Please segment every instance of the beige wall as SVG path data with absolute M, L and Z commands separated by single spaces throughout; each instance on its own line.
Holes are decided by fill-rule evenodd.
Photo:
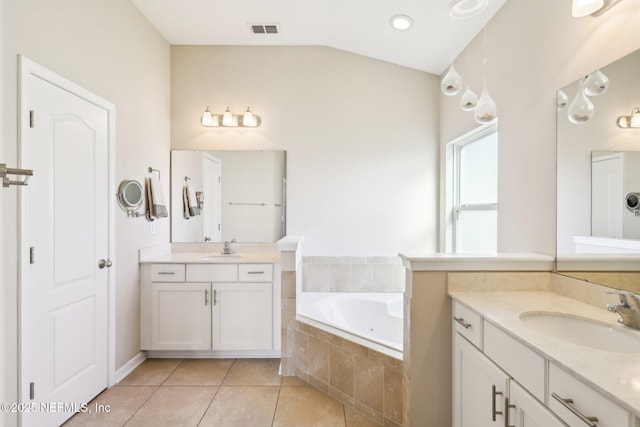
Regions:
M 169 183 L 169 123 L 170 105 L 169 72 L 170 52 L 169 45 L 128 0 L 93 1 L 79 0 L 5 0 L 2 21 L 3 54 L 2 59 L 2 120 L 5 125 L 1 131 L 0 162 L 17 165 L 17 55 L 21 54 L 106 99 L 116 105 L 116 183 L 126 178 L 142 180 L 147 174 L 146 167 L 151 166 L 161 170 L 166 193 Z M 142 218 L 128 219 L 123 211 L 116 209 L 116 304 L 117 368 L 139 352 L 139 310 L 137 249 L 165 242 L 169 239 L 169 219 L 157 220 L 155 234 L 151 235 L 149 224 Z M 3 255 L 2 282 L 2 350 L 4 377 L 0 401 L 16 402 L 17 372 L 17 188 L 0 189 L 1 224 L 0 229 L 0 251 Z M 15 425 L 15 418 L 6 418 L 5 425 Z
M 171 73 L 172 106 L 171 119 L 171 144 L 173 149 L 287 149 L 288 201 L 287 234 L 305 235 L 304 255 L 395 255 L 399 252 L 412 253 L 432 252 L 436 249 L 437 215 L 437 175 L 438 77 L 429 74 L 325 47 L 172 46 Z M 248 107 L 262 118 L 262 126 L 255 129 L 216 129 L 200 127 L 199 118 L 207 105 L 218 115 L 228 106 L 238 115 Z
M 571 18 L 571 1 L 543 0 L 509 0 L 487 26 L 487 78 L 491 95 L 497 103 L 499 114 L 499 231 L 498 248 L 500 252 L 537 252 L 550 255 L 555 255 L 555 122 L 556 118 L 555 101 L 556 90 L 640 47 L 640 9 L 635 1 L 624 1 L 600 17 Z M 461 110 L 458 105 L 459 97 L 443 97 L 441 99 L 441 142 L 445 143 L 475 127 L 472 115 Z M 462 76 L 478 94 L 481 90 L 483 37 L 482 32 L 456 60 L 456 67 Z

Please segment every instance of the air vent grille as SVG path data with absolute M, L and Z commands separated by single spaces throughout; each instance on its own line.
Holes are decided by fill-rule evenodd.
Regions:
M 279 32 L 278 26 L 275 24 L 250 24 L 250 28 L 252 33 L 255 34 L 278 34 Z

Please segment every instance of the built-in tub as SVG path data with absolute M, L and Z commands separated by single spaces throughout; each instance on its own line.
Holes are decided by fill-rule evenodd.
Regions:
M 332 292 L 301 292 L 297 302 L 297 310 L 298 320 L 390 356 L 401 360 L 403 347 L 403 293 L 354 293 Z

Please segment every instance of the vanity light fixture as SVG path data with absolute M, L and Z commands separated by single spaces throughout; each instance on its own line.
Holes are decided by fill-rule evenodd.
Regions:
M 622 0 L 572 0 L 572 16 L 577 18 L 582 17 L 589 15 L 594 16 L 598 16 L 602 14 L 614 6 Z
M 628 116 L 621 116 L 617 119 L 617 123 L 618 127 L 623 128 L 640 128 L 640 110 L 638 107 L 634 107 L 630 115 Z
M 410 16 L 403 14 L 397 14 L 392 16 L 389 20 L 390 25 L 395 29 L 399 31 L 405 31 L 410 29 L 413 25 L 413 20 Z
M 261 123 L 260 117 L 252 113 L 248 106 L 247 110 L 241 115 L 232 114 L 228 106 L 223 114 L 212 114 L 208 106 L 203 113 L 201 119 L 201 125 L 205 127 L 258 127 Z

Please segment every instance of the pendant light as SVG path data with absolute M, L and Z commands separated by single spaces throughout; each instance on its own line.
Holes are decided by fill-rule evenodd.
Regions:
M 568 97 L 564 91 L 560 90 L 557 93 L 556 101 L 556 105 L 558 110 L 563 110 L 568 106 L 569 100 L 568 102 Z
M 582 124 L 590 120 L 594 114 L 594 104 L 589 100 L 584 91 L 585 83 L 587 79 L 585 78 L 579 83 L 576 95 L 569 107 L 567 112 L 569 121 L 574 124 Z
M 598 70 L 587 76 L 584 85 L 584 91 L 587 96 L 597 96 L 605 93 L 609 86 L 609 78 L 600 71 Z
M 463 82 L 461 76 L 457 72 L 454 67 L 453 62 L 453 55 L 452 57 L 450 67 L 448 71 L 444 77 L 441 82 L 441 89 L 443 93 L 448 96 L 452 96 L 458 94 L 462 88 Z
M 478 102 L 478 98 L 476 94 L 470 89 L 467 83 L 465 91 L 462 96 L 460 102 L 460 107 L 465 111 L 472 111 L 476 107 Z M 469 49 L 467 49 L 466 60 L 467 58 L 467 70 L 470 70 L 469 63 Z
M 484 28 L 484 47 L 483 70 L 483 81 L 482 92 L 474 111 L 474 118 L 478 123 L 483 124 L 491 122 L 497 118 L 497 106 L 489 94 L 486 78 L 486 25 Z

